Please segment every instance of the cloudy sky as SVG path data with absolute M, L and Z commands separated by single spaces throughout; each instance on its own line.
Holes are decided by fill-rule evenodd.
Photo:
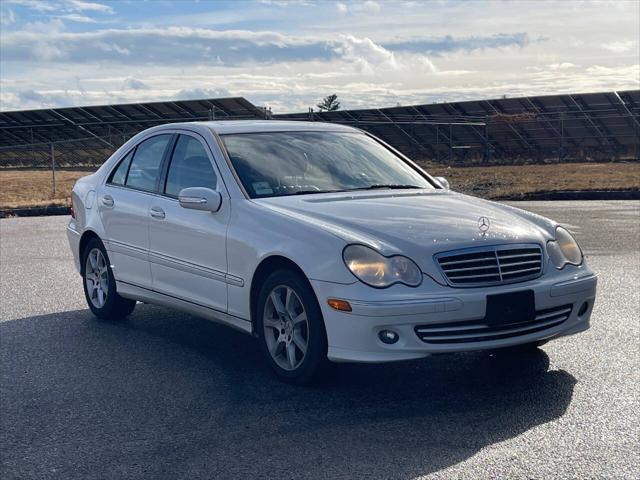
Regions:
M 640 88 L 640 0 L 580 1 L 399 1 L 286 1 L 282 0 L 242 1 L 169 1 L 1 0 L 0 105 L 1 110 L 243 95 L 255 104 L 269 106 L 277 113 L 304 111 L 325 95 L 336 92 L 347 108 L 514 96 Z

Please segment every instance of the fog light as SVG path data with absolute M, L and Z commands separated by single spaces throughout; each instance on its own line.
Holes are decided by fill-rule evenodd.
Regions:
M 582 316 L 583 315 L 587 312 L 589 305 L 589 303 L 588 302 L 584 302 L 581 306 L 578 312 L 578 316 Z
M 399 339 L 399 335 L 395 332 L 390 330 L 381 330 L 378 334 L 379 339 L 384 343 L 389 345 L 392 344 L 396 343 Z

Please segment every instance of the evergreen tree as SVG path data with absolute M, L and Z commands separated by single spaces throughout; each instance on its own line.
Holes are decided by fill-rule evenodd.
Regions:
M 336 94 L 332 94 L 323 98 L 323 100 L 317 106 L 320 111 L 337 111 L 340 107 L 340 103 Z

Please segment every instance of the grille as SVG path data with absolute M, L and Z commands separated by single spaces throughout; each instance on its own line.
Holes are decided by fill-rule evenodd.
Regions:
M 450 285 L 464 287 L 495 285 L 518 282 L 534 278 L 542 274 L 542 251 L 539 245 L 533 244 L 529 245 L 506 245 L 460 250 L 441 253 L 435 257 L 438 264 Z
M 433 344 L 452 344 L 480 342 L 510 338 L 542 331 L 558 326 L 568 319 L 572 310 L 572 305 L 571 304 L 535 312 L 536 316 L 533 321 L 525 322 L 515 322 L 491 326 L 484 324 L 482 320 L 467 321 L 463 322 L 433 324 L 416 326 L 414 329 L 417 335 L 423 342 Z

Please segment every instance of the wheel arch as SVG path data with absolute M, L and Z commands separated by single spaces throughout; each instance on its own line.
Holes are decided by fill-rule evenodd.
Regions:
M 87 244 L 92 238 L 96 238 L 101 241 L 100 237 L 96 232 L 90 229 L 86 229 L 81 236 L 78 249 L 79 257 L 81 260 L 81 268 L 82 266 L 82 262 L 83 254 Z
M 312 289 L 311 285 L 307 276 L 298 264 L 286 257 L 281 255 L 271 255 L 261 260 L 252 277 L 250 288 L 250 306 L 251 322 L 255 334 L 255 329 L 257 317 L 257 302 L 260 289 L 263 283 L 270 274 L 277 270 L 291 270 L 300 274 L 307 282 Z

